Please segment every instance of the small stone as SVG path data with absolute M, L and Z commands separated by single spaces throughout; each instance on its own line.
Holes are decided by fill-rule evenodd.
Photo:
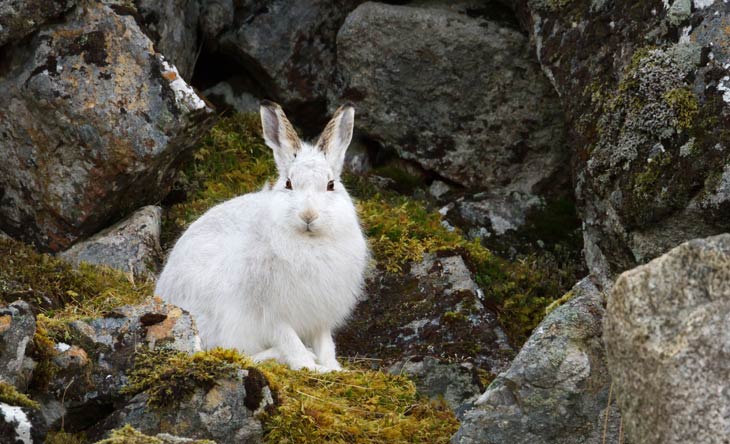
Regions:
M 86 366 L 89 362 L 88 356 L 84 349 L 77 346 L 70 346 L 70 347 L 57 355 L 53 358 L 53 362 L 62 369 L 81 368 Z
M 159 270 L 162 254 L 160 244 L 161 221 L 162 209 L 158 206 L 148 206 L 140 209 L 124 220 L 96 234 L 92 237 L 76 244 L 59 255 L 68 261 L 77 265 L 83 262 L 99 265 L 105 265 L 139 277 L 153 278 Z
M 31 379 L 34 366 L 31 359 L 25 356 L 26 350 L 30 345 L 35 334 L 36 327 L 35 318 L 30 306 L 25 301 L 16 301 L 7 306 L 0 308 L 0 379 L 23 391 Z

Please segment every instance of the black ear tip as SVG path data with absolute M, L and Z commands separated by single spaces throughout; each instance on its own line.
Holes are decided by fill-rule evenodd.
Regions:
M 350 101 L 346 101 L 348 102 L 344 102 L 341 107 L 344 109 L 347 108 L 353 108 L 354 110 L 355 106 L 354 103 Z
M 260 106 L 262 107 L 269 108 L 275 108 L 273 109 L 279 108 L 279 105 L 277 103 L 264 99 L 263 98 L 260 102 Z

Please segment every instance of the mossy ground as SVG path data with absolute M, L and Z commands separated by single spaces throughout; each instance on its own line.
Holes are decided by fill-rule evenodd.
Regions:
M 217 380 L 224 378 L 233 378 L 238 370 L 248 368 L 252 363 L 249 359 L 232 350 L 216 348 L 206 352 L 199 352 L 192 355 L 172 350 L 161 349 L 154 352 L 138 353 L 135 358 L 135 365 L 129 376 L 129 384 L 123 389 L 127 393 L 134 394 L 144 391 L 149 395 L 149 405 L 159 407 L 170 406 L 183 400 L 193 392 L 197 386 L 207 390 L 213 387 Z
M 275 411 L 263 414 L 267 442 L 281 444 L 292 443 L 447 443 L 459 425 L 452 413 L 444 405 L 432 403 L 417 396 L 413 382 L 406 378 L 350 366 L 346 372 L 319 374 L 306 371 L 294 371 L 283 365 L 270 361 L 253 367 L 262 372 L 269 381 L 280 404 Z M 137 356 L 128 391 L 132 392 L 147 391 L 150 405 L 157 407 L 168 407 L 185 400 L 195 387 L 209 388 L 220 378 L 233 377 L 239 370 L 252 368 L 251 361 L 231 350 L 214 349 L 192 355 L 171 351 L 146 352 Z
M 4 265 L 0 270 L 0 303 L 8 303 L 20 299 L 30 303 L 37 316 L 37 327 L 31 348 L 31 355 L 38 365 L 34 371 L 31 390 L 43 391 L 57 370 L 52 360 L 56 353 L 53 343 L 66 340 L 66 324 L 76 319 L 101 317 L 113 308 L 128 304 L 138 303 L 152 295 L 152 282 L 136 281 L 123 273 L 109 268 L 85 265 L 75 268 L 66 262 L 45 254 L 40 254 L 31 247 L 11 240 L 0 239 L 0 256 L 4 258 Z

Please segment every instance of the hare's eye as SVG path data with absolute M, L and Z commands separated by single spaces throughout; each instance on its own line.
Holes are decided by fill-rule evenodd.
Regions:
M 287 179 L 286 183 L 285 188 L 289 190 L 292 190 L 292 185 L 290 179 Z
M 334 181 L 332 180 L 330 180 L 327 185 L 327 191 L 334 191 Z

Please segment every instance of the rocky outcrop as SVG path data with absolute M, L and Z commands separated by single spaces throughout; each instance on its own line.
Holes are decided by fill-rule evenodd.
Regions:
M 410 360 L 398 362 L 388 369 L 389 373 L 398 375 L 403 374 L 407 375 L 414 380 L 419 394 L 423 395 L 436 402 L 443 400 L 458 414 L 472 405 L 484 388 L 477 369 L 474 365 L 468 362 L 457 363 L 453 362 L 442 362 L 432 357 L 428 356 L 417 361 Z
M 592 272 L 607 282 L 616 274 L 655 257 L 685 240 L 716 234 L 730 229 L 730 134 L 726 129 L 730 121 L 730 51 L 725 27 L 730 15 L 728 4 L 718 1 L 668 1 L 522 0 L 514 2 L 525 27 L 530 30 L 542 68 L 560 95 L 570 123 L 568 139 L 574 151 L 576 190 L 583 222 L 587 262 Z
M 240 370 L 236 378 L 217 381 L 215 386 L 209 390 L 198 388 L 194 391 L 191 397 L 178 405 L 165 408 L 157 408 L 149 405 L 148 396 L 144 393 L 136 396 L 124 407 L 116 411 L 98 427 L 102 430 L 107 430 L 128 424 L 144 433 L 153 435 L 161 433 L 184 436 L 188 438 L 213 439 L 217 444 L 262 443 L 263 429 L 261 422 L 253 416 L 274 405 L 271 390 L 267 385 L 262 388 L 252 387 L 251 380 L 255 378 L 250 372 L 259 372 L 254 370 Z M 263 390 L 260 395 L 253 394 L 252 390 Z
M 154 278 L 159 268 L 162 258 L 162 253 L 160 245 L 160 237 L 162 210 L 159 206 L 148 206 L 140 209 L 124 220 L 98 233 L 89 239 L 78 243 L 59 255 L 63 258 L 77 265 L 83 262 L 98 265 L 105 265 L 139 277 L 148 278 Z
M 410 264 L 410 270 L 403 273 L 376 271 L 367 280 L 366 299 L 360 302 L 348 323 L 336 336 L 337 347 L 340 356 L 378 358 L 385 366 L 397 362 L 418 361 L 429 355 L 443 360 L 468 359 L 484 370 L 496 373 L 506 368 L 513 351 L 493 311 L 486 307 L 483 293 L 474 281 L 470 272 L 460 255 L 438 257 L 432 254 L 426 254 L 422 262 Z
M 153 49 L 152 43 L 139 28 L 131 16 L 121 16 L 105 5 L 93 2 L 75 8 L 62 23 L 46 26 L 27 41 L 5 47 L 0 75 L 0 98 L 6 105 L 0 112 L 0 152 L 5 160 L 0 167 L 0 228 L 14 237 L 29 241 L 46 250 L 61 251 L 81 237 L 88 236 L 128 211 L 159 200 L 168 190 L 178 159 L 187 152 L 202 130 L 209 111 L 205 104 L 181 78 L 177 70 Z
M 47 22 L 61 15 L 75 5 L 76 0 L 58 0 L 54 1 L 40 0 L 7 0 L 0 3 L 0 48 L 7 43 L 19 40 L 36 30 Z
M 609 405 L 610 382 L 602 340 L 603 294 L 590 279 L 586 277 L 573 288 L 570 300 L 550 313 L 535 330 L 507 371 L 498 376 L 476 402 L 477 407 L 462 414 L 461 428 L 451 441 L 455 444 L 500 444 L 504 443 L 545 444 L 597 444 L 604 442 L 618 442 L 619 420 L 615 405 Z M 604 424 L 609 424 L 606 433 L 609 440 L 603 441 Z
M 144 30 L 155 44 L 155 49 L 164 55 L 171 63 L 175 65 L 183 79 L 190 81 L 192 77 L 195 64 L 199 51 L 198 21 L 201 0 L 177 0 L 160 2 L 155 0 L 134 0 L 136 10 L 142 19 Z
M 244 65 L 248 72 L 264 90 L 265 95 L 275 98 L 287 108 L 287 112 L 292 112 L 311 117 L 311 111 L 325 115 L 327 91 L 332 82 L 335 66 L 335 41 L 337 32 L 349 11 L 355 7 L 357 0 L 334 2 L 323 0 L 303 2 L 291 0 L 274 0 L 265 2 L 235 2 L 235 7 L 228 2 L 210 1 L 203 14 L 202 27 L 204 35 L 216 36 L 214 43 L 220 52 Z
M 540 195 L 567 183 L 569 168 L 563 138 L 562 114 L 556 95 L 533 59 L 528 39 L 517 29 L 480 17 L 471 10 L 429 4 L 400 6 L 368 2 L 360 6 L 348 16 L 337 37 L 339 89 L 332 96 L 331 107 L 342 100 L 353 101 L 358 111 L 358 128 L 367 136 L 396 151 L 401 156 L 454 183 L 472 189 L 490 191 L 480 199 L 497 213 L 505 200 L 511 206 L 508 210 L 521 213 L 513 221 L 523 220 L 525 212 L 540 206 Z M 494 221 L 495 233 L 512 227 Z
M 32 359 L 26 357 L 26 350 L 31 344 L 36 328 L 35 317 L 29 305 L 23 301 L 16 301 L 5 307 L 0 307 L 0 380 L 24 391 L 30 381 L 35 364 Z
M 730 428 L 730 419 L 723 413 L 730 402 L 727 384 L 730 373 L 730 333 L 726 327 L 730 316 L 730 235 L 724 235 L 687 242 L 645 265 L 622 274 L 615 284 L 608 303 L 604 334 L 610 371 L 613 378 L 628 437 L 634 443 L 724 443 Z
M 200 350 L 200 341 L 191 316 L 180 308 L 162 303 L 159 299 L 153 299 L 143 304 L 115 309 L 103 318 L 73 321 L 64 327 L 65 342 L 55 344 L 56 354 L 53 358 L 53 377 L 43 391 L 34 396 L 43 404 L 42 411 L 49 426 L 56 426 L 63 419 L 67 430 L 83 430 L 106 416 L 115 402 L 120 402 L 124 397 L 121 391 L 128 381 L 127 373 L 132 368 L 136 352 L 142 349 L 153 350 L 159 348 L 177 350 L 191 353 Z

